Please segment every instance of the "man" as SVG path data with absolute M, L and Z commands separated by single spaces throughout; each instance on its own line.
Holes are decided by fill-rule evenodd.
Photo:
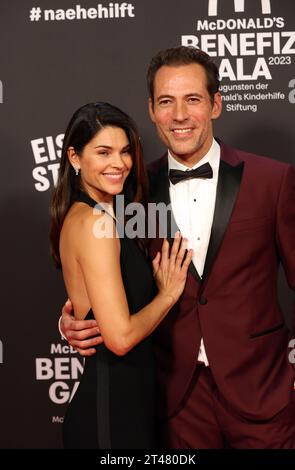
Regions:
M 277 276 L 279 261 L 283 264 L 290 287 L 295 290 L 295 175 L 292 166 L 236 150 L 213 138 L 212 121 L 220 116 L 222 105 L 219 90 L 218 70 L 208 55 L 198 50 L 181 46 L 160 52 L 152 60 L 148 70 L 149 112 L 161 139 L 168 148 L 167 154 L 150 165 L 151 201 L 171 203 L 175 223 L 195 251 L 182 297 L 154 334 L 159 386 L 159 408 L 161 417 L 163 444 L 170 448 L 295 448 L 295 425 L 294 370 L 287 357 L 289 335 L 277 300 Z M 97 331 L 97 325 L 71 321 L 68 313 L 70 305 L 64 309 L 62 328 L 72 345 L 85 355 L 93 352 L 87 348 L 96 344 L 98 338 L 81 341 Z M 152 258 L 162 245 L 160 239 L 151 239 L 149 250 Z

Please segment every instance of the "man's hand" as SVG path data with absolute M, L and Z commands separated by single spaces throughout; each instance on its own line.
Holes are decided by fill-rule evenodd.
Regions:
M 100 331 L 95 320 L 75 320 L 72 314 L 73 307 L 69 298 L 63 307 L 60 323 L 60 328 L 62 333 L 72 347 L 82 356 L 90 356 L 96 353 L 96 349 L 92 347 L 102 343 L 103 339 L 100 335 Z

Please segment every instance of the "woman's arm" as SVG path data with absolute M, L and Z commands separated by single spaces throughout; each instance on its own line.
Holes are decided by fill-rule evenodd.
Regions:
M 139 342 L 151 333 L 162 320 L 178 299 L 183 290 L 189 265 L 192 255 L 191 250 L 185 258 L 186 251 L 184 246 L 181 247 L 181 236 L 176 237 L 170 255 L 168 242 L 164 241 L 161 254 L 159 252 L 153 262 L 154 270 L 159 292 L 151 302 L 134 315 L 130 315 L 121 274 L 119 244 L 117 238 L 96 238 L 92 232 L 90 222 L 84 224 L 79 235 L 79 246 L 78 261 L 82 271 L 89 301 L 102 336 L 107 347 L 117 355 L 124 355 Z

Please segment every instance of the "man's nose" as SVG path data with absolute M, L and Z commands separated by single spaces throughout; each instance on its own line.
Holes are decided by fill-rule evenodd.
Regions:
M 186 103 L 182 102 L 178 102 L 180 103 L 175 103 L 174 110 L 174 114 L 173 116 L 174 120 L 178 121 L 182 121 L 186 119 L 188 116 Z

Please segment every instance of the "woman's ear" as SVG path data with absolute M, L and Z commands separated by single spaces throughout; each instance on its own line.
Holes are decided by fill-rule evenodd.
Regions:
M 74 148 L 75 147 L 69 147 L 67 150 L 67 155 L 70 163 L 76 171 L 80 169 L 79 157 Z

